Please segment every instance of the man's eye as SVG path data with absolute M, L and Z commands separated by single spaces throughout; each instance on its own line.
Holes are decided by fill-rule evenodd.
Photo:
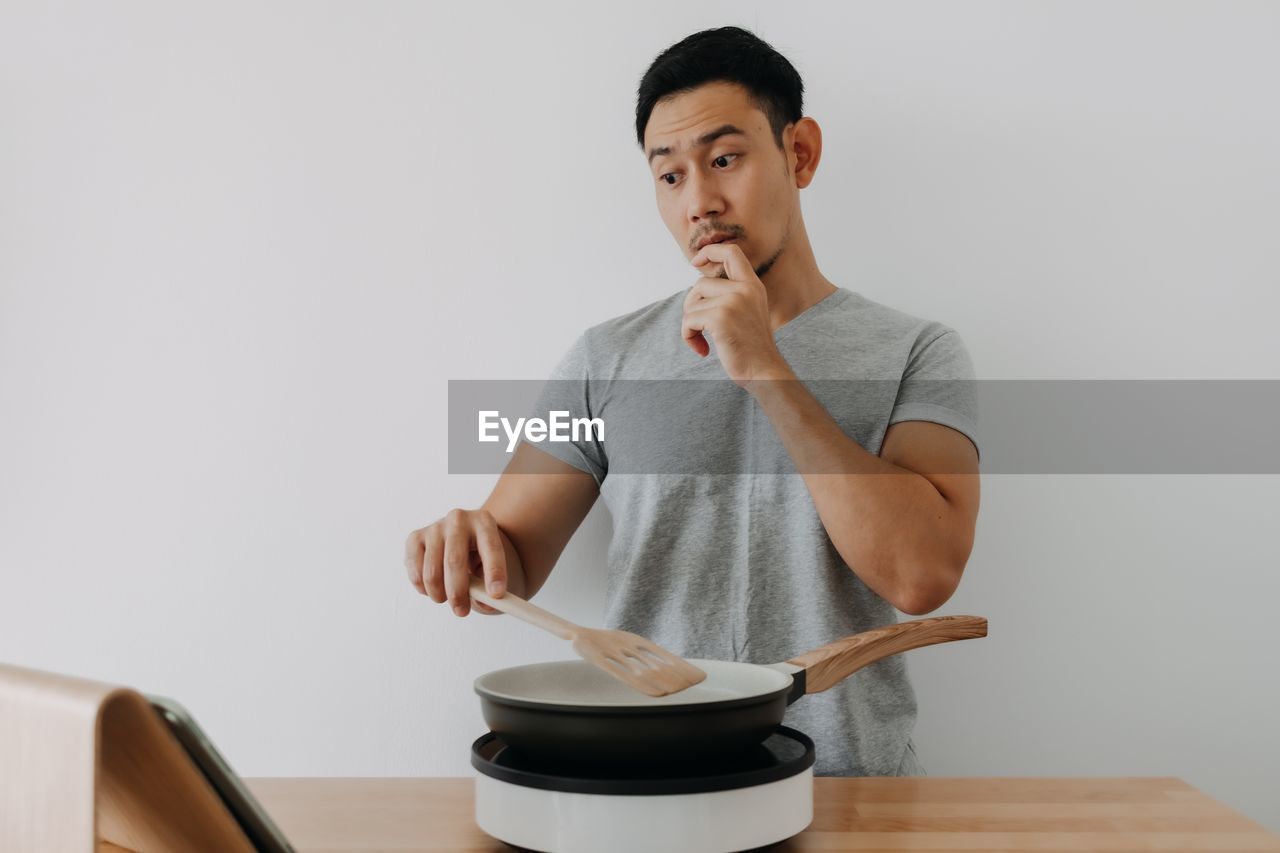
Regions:
M 740 155 L 736 154 L 725 154 L 721 155 L 713 160 L 713 164 L 721 164 L 720 168 L 723 168 L 729 164 L 727 163 L 722 164 L 720 163 L 728 158 L 736 158 Z
M 661 176 L 660 176 L 659 180 L 664 182 L 669 185 L 673 185 L 676 181 L 676 177 L 675 173 L 667 173 Z

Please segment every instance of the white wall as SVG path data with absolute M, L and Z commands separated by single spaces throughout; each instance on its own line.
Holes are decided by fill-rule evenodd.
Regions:
M 81 3 L 6 5 L 0 30 L 0 660 L 131 684 L 185 701 L 245 775 L 469 775 L 467 744 L 484 731 L 470 679 L 498 666 L 569 655 L 559 642 L 509 619 L 457 618 L 413 593 L 400 567 L 403 537 L 455 505 L 477 505 L 493 478 L 447 476 L 443 412 L 448 378 L 539 378 L 583 327 L 688 286 L 689 270 L 656 215 L 648 176 L 631 136 L 634 86 L 651 56 L 686 33 L 727 22 L 754 27 L 800 67 L 827 144 L 818 179 L 803 201 L 821 268 L 840 285 L 961 330 L 983 378 L 1277 378 L 1279 175 L 1279 6 L 1267 3 L 685 4 L 592 5 L 252 4 Z M 920 754 L 931 775 L 1175 775 L 1280 831 L 1280 698 L 1272 623 L 1280 589 L 1274 519 L 1280 488 L 1276 476 L 991 477 L 985 479 L 979 538 L 960 591 L 939 613 L 983 613 L 992 625 L 982 645 L 913 652 Z M 539 600 L 573 618 L 599 621 L 609 516 L 597 507 Z

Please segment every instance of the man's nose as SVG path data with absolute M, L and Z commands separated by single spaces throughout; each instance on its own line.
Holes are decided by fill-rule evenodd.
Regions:
M 718 188 L 717 182 L 713 179 L 691 175 L 688 179 L 688 214 L 691 222 L 697 223 L 706 218 L 715 218 L 723 215 L 725 207 L 723 197 Z

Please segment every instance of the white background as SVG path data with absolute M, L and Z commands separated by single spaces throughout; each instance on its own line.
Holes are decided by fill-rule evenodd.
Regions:
M 0 30 L 0 660 L 132 685 L 184 701 L 244 775 L 470 775 L 467 745 L 484 730 L 470 680 L 499 666 L 572 656 L 560 642 L 508 618 L 457 618 L 412 591 L 400 562 L 404 536 L 456 505 L 478 505 L 494 478 L 448 476 L 444 427 L 448 378 L 541 378 L 582 328 L 687 287 L 695 278 L 657 216 L 651 181 L 632 134 L 635 85 L 649 60 L 696 29 L 730 23 L 752 27 L 798 65 L 826 143 L 818 177 L 801 198 L 819 262 L 831 280 L 902 310 L 958 328 L 982 378 L 1279 378 L 1280 115 L 1280 6 L 1270 3 L 633 4 L 184 4 L 5 4 Z M 1280 830 L 1280 698 L 1274 622 L 1280 588 L 1275 531 L 1277 476 L 987 476 L 977 541 L 960 592 L 938 612 L 987 615 L 988 639 L 912 652 L 920 756 L 931 776 L 1175 776 Z M 597 506 L 539 598 L 541 604 L 592 625 L 600 620 L 609 515 Z

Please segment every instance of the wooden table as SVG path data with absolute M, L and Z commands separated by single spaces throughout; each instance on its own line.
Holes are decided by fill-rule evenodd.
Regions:
M 959 778 L 921 777 L 825 778 L 815 779 L 815 817 L 807 831 L 771 849 L 777 851 L 912 850 L 949 851 L 1176 851 L 1280 851 L 1280 837 L 1176 778 Z M 482 833 L 473 820 L 473 779 L 465 778 L 261 779 L 247 780 L 250 787 L 299 851 L 512 851 L 510 847 Z

